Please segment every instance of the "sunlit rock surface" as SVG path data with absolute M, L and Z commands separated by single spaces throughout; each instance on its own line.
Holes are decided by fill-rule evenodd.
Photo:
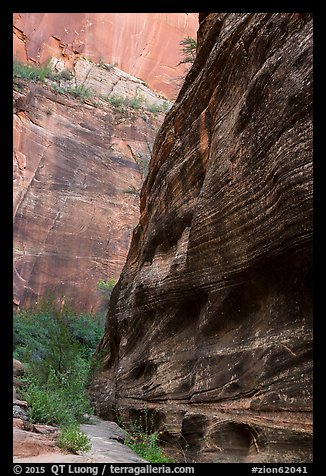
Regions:
M 28 307 L 50 292 L 63 298 L 79 311 L 99 311 L 103 305 L 103 297 L 97 286 L 98 279 L 118 278 L 125 261 L 133 229 L 139 220 L 139 197 L 137 193 L 141 186 L 145 172 L 143 166 L 148 161 L 155 136 L 164 116 L 164 112 L 150 113 L 147 108 L 119 110 L 98 97 L 84 103 L 68 94 L 58 94 L 48 85 L 42 85 L 19 80 L 25 86 L 22 92 L 14 91 L 14 273 L 14 303 L 22 308 Z M 96 78 L 100 76 L 108 83 L 109 71 L 94 66 L 88 77 L 96 91 Z M 126 92 L 136 78 L 123 81 Z
M 104 61 L 116 66 L 124 71 L 145 81 L 154 89 L 170 98 L 175 98 L 182 82 L 179 77 L 184 77 L 185 66 L 179 64 L 182 59 L 179 42 L 187 36 L 194 38 L 198 27 L 198 15 L 194 13 L 15 13 L 13 24 L 13 51 L 15 56 L 24 61 L 41 63 L 53 56 L 64 60 L 67 66 L 72 66 L 76 58 L 82 56 L 95 62 Z

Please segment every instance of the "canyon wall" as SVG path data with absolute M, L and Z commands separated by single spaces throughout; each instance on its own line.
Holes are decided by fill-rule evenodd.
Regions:
M 171 99 L 175 97 L 182 82 L 179 77 L 184 77 L 185 66 L 179 64 L 182 59 L 179 42 L 187 36 L 195 38 L 198 27 L 198 15 L 194 13 L 15 13 L 13 21 L 13 49 L 15 57 L 23 61 L 42 63 L 52 57 L 63 59 L 68 67 L 72 67 L 76 58 L 81 56 L 97 63 L 103 61 L 116 66 L 130 74 L 147 82 L 151 88 Z
M 88 388 L 98 414 L 109 420 L 119 415 L 137 419 L 145 405 L 154 429 L 162 432 L 162 440 L 182 450 L 188 461 L 217 462 L 309 462 L 312 458 L 312 87 L 312 15 L 295 13 L 225 14 L 203 14 L 199 30 L 197 58 L 174 105 L 167 115 L 155 141 L 148 177 L 142 189 L 140 222 L 134 232 L 126 264 L 110 300 L 106 331 L 96 351 L 103 364 Z
M 125 261 L 133 229 L 139 219 L 139 192 L 155 136 L 164 116 L 163 112 L 150 113 L 144 106 L 138 109 L 114 107 L 98 96 L 82 102 L 71 94 L 58 94 L 50 84 L 35 83 L 25 80 L 19 80 L 14 96 L 14 159 L 14 304 L 24 309 L 51 291 L 58 296 L 64 296 L 76 309 L 84 312 L 100 310 L 104 299 L 96 284 L 101 279 L 118 278 Z M 115 69 L 108 71 L 81 59 L 77 64 L 76 78 L 87 76 L 86 85 L 92 86 L 94 91 L 104 83 L 109 92 L 111 83 L 116 83 L 119 71 Z M 151 104 L 160 104 L 161 98 L 144 86 L 136 79 L 124 75 L 120 82 L 121 98 L 128 97 L 135 84 L 143 88 L 143 93 Z

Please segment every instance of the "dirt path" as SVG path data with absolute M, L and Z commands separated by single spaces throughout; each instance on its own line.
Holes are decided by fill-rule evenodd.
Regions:
M 114 422 L 104 421 L 96 417 L 92 417 L 89 424 L 81 424 L 81 430 L 91 438 L 92 447 L 89 452 L 79 455 L 75 455 L 62 452 L 54 446 L 52 452 L 50 448 L 47 448 L 47 452 L 32 456 L 14 457 L 14 462 L 39 463 L 102 463 L 144 463 L 147 461 L 141 458 L 128 447 L 122 443 L 124 436 L 123 430 Z

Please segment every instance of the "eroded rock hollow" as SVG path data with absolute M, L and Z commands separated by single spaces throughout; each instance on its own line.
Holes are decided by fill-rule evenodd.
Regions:
M 312 258 L 312 17 L 308 14 L 223 14 L 211 13 L 204 16 L 199 27 L 197 58 L 174 105 L 166 117 L 155 142 L 148 176 L 142 190 L 140 223 L 134 231 L 126 265 L 111 298 L 105 334 L 97 351 L 104 364 L 89 388 L 99 416 L 110 419 L 118 412 L 135 417 L 146 404 L 157 430 L 163 431 L 162 438 L 177 447 L 183 448 L 188 458 L 197 461 L 311 462 L 312 422 Z

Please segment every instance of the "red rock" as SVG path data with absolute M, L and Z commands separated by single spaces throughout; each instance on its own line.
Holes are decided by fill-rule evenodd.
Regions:
M 55 434 L 60 431 L 59 430 L 59 429 L 60 428 L 49 425 L 41 424 L 34 424 L 33 427 L 33 431 L 37 432 L 35 433 L 46 434 Z
M 18 427 L 14 427 L 13 432 L 13 456 L 17 458 L 21 458 L 31 456 L 35 456 L 46 453 L 56 453 L 60 454 L 61 452 L 55 445 L 56 438 L 52 436 L 38 434 L 31 431 L 27 431 Z
M 27 431 L 33 431 L 35 430 L 34 426 L 31 422 L 23 420 L 20 418 L 13 418 L 13 426 L 14 428 L 18 428 Z
M 18 360 L 14 358 L 13 359 L 13 374 L 15 377 L 23 375 L 23 374 L 25 371 L 25 367 L 23 363 L 22 363 Z
M 21 407 L 26 407 L 28 406 L 27 402 L 16 398 L 14 398 L 13 401 L 13 405 L 17 405 Z
M 24 309 L 52 290 L 59 296 L 63 296 L 79 311 L 97 311 L 103 303 L 103 298 L 97 287 L 98 279 L 118 278 L 126 257 L 133 229 L 139 218 L 139 195 L 125 192 L 139 189 L 142 182 L 141 170 L 135 159 L 148 160 L 156 132 L 162 122 L 164 114 L 154 115 L 143 109 L 119 111 L 103 101 L 100 107 L 82 103 L 71 96 L 58 94 L 48 87 L 25 82 L 27 90 L 23 93 L 14 92 L 14 290 L 14 300 Z
M 179 42 L 188 35 L 195 38 L 198 25 L 197 14 L 190 13 L 59 13 L 15 13 L 14 18 L 14 55 L 20 59 L 41 63 L 53 56 L 64 59 L 68 67 L 73 65 L 74 59 L 80 55 L 96 62 L 102 61 L 117 65 L 121 69 L 134 76 L 141 78 L 154 89 L 170 98 L 174 97 L 179 88 L 179 77 L 184 75 L 185 67 L 179 64 L 181 59 Z

